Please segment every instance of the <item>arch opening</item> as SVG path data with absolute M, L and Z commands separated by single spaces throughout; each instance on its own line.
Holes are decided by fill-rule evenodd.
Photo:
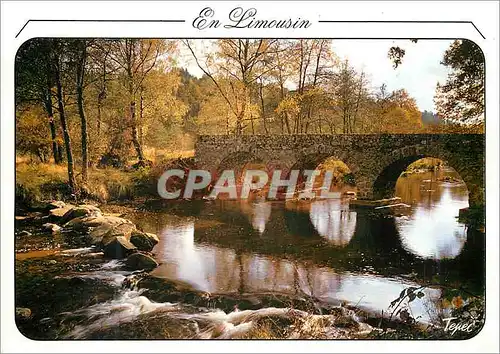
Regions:
M 236 152 L 228 155 L 221 161 L 212 175 L 212 180 L 214 184 L 219 179 L 224 171 L 229 170 L 233 171 L 235 179 L 235 186 L 238 198 L 241 194 L 244 183 L 245 174 L 247 170 L 258 170 L 268 172 L 267 166 L 262 159 L 248 152 Z M 263 197 L 268 189 L 265 187 L 258 190 L 250 190 L 249 200 L 255 197 Z M 220 193 L 218 196 L 219 199 L 228 199 L 229 195 L 226 193 Z
M 350 167 L 343 161 L 337 157 L 325 154 L 318 154 L 316 155 L 309 155 L 305 156 L 295 163 L 291 170 L 297 170 L 301 171 L 297 183 L 297 189 L 299 192 L 309 191 L 315 193 L 315 198 L 319 198 L 329 192 L 329 198 L 336 195 L 339 198 L 350 195 L 355 195 L 356 191 L 356 184 L 355 177 Z M 307 170 L 315 170 L 320 173 L 314 179 L 314 183 L 308 187 L 307 183 L 307 177 L 303 172 Z
M 404 202 L 411 202 L 410 196 L 405 196 L 401 188 L 398 189 L 398 180 L 409 178 L 420 180 L 419 176 L 425 176 L 424 181 L 432 181 L 438 183 L 449 183 L 462 185 L 467 190 L 466 183 L 457 170 L 452 167 L 447 161 L 438 158 L 422 155 L 413 155 L 398 160 L 385 167 L 375 180 L 373 184 L 373 193 L 374 199 L 382 199 L 394 197 L 394 196 L 401 197 Z
M 424 155 L 416 155 L 403 158 L 396 161 L 385 167 L 375 180 L 373 184 L 373 195 L 374 199 L 383 199 L 393 197 L 395 194 L 395 189 L 398 178 L 403 174 L 411 164 L 425 157 Z

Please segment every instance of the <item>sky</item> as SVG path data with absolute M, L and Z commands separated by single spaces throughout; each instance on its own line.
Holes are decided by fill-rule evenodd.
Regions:
M 406 40 L 347 40 L 332 40 L 332 50 L 342 60 L 347 58 L 352 66 L 359 70 L 364 70 L 374 89 L 385 83 L 390 91 L 405 88 L 416 101 L 420 110 L 435 111 L 433 99 L 437 82 L 444 83 L 448 74 L 448 69 L 440 63 L 447 48 L 451 45 L 452 41 L 448 40 L 420 40 L 416 43 Z M 402 64 L 395 70 L 387 55 L 388 51 L 391 46 L 399 46 L 406 51 Z M 190 56 L 189 52 L 181 51 L 181 58 L 178 65 L 186 68 L 191 74 L 200 77 L 202 73 Z M 197 42 L 197 46 L 202 53 L 208 43 Z

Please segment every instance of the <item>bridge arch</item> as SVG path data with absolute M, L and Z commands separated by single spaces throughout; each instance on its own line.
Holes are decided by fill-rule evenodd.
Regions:
M 221 158 L 216 167 L 214 175 L 219 176 L 224 170 L 233 169 L 237 178 L 242 177 L 243 172 L 247 169 L 253 168 L 266 171 L 270 180 L 275 170 L 282 170 L 282 179 L 289 174 L 291 168 L 294 164 L 294 159 L 288 161 L 277 158 L 274 158 L 265 152 L 260 151 L 258 152 L 236 151 L 238 152 L 232 152 Z
M 318 161 L 330 156 L 344 162 L 355 176 L 358 199 L 373 199 L 381 194 L 388 195 L 387 191 L 394 193 L 394 188 L 386 188 L 396 181 L 402 171 L 412 162 L 423 157 L 434 157 L 445 161 L 458 172 L 466 184 L 469 191 L 469 202 L 480 204 L 484 203 L 484 173 L 485 163 L 484 159 L 485 141 L 484 134 L 407 134 L 309 135 L 301 135 L 199 136 L 195 146 L 195 161 L 197 168 L 211 170 L 230 160 L 229 155 L 236 153 L 255 157 L 269 168 L 292 169 L 290 168 L 305 169 L 309 166 L 317 166 Z
M 320 152 L 305 154 L 299 156 L 295 163 L 291 166 L 290 170 L 298 170 L 302 172 L 299 176 L 299 185 L 301 182 L 305 182 L 305 178 L 302 171 L 309 170 L 314 170 L 323 164 L 328 161 L 337 161 L 341 162 L 354 177 L 353 185 L 355 185 L 355 178 L 356 174 L 359 170 L 358 164 L 355 161 L 348 153 L 337 153 Z
M 375 173 L 371 178 L 371 182 L 363 187 L 370 189 L 372 194 L 370 198 L 377 199 L 389 198 L 394 196 L 396 189 L 396 182 L 403 172 L 414 162 L 427 157 L 440 159 L 457 172 L 466 185 L 469 192 L 469 200 L 474 204 L 482 197 L 477 195 L 477 187 L 478 180 L 482 180 L 481 171 L 475 171 L 471 170 L 470 165 L 467 161 L 463 161 L 462 156 L 455 154 L 451 151 L 440 146 L 434 145 L 429 146 L 423 145 L 413 145 L 397 149 L 388 154 L 386 158 L 381 161 Z

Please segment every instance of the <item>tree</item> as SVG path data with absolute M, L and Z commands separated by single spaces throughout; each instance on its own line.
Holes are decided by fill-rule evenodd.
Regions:
M 421 114 L 417 107 L 415 99 L 412 98 L 405 89 L 401 89 L 392 92 L 389 96 L 384 97 L 381 102 L 380 118 L 381 124 L 380 128 L 381 132 L 394 133 L 414 133 L 419 132 L 422 126 Z
M 286 83 L 293 75 L 293 63 L 290 59 L 293 51 L 293 41 L 285 40 L 278 40 L 273 43 L 273 48 L 271 52 L 271 57 L 274 62 L 273 68 L 269 73 L 270 80 L 276 82 L 279 88 L 279 101 L 275 109 L 280 118 L 281 126 L 281 133 L 285 133 L 292 134 L 290 119 L 289 118 L 290 114 L 288 109 L 285 106 L 280 108 L 281 102 L 285 102 L 285 99 L 288 93 L 288 89 L 285 87 Z M 293 114 L 299 114 L 297 112 Z
M 76 90 L 76 97 L 78 109 L 78 113 L 80 117 L 81 125 L 81 139 L 82 161 L 82 171 L 81 173 L 83 182 L 86 183 L 88 179 L 88 144 L 87 123 L 87 119 L 85 115 L 84 104 L 84 82 L 86 74 L 86 69 L 88 54 L 89 41 L 84 39 L 79 39 L 71 43 L 74 57 Z
M 157 63 L 163 53 L 175 51 L 175 42 L 166 42 L 162 40 L 152 39 L 148 40 L 132 39 L 117 40 L 113 42 L 114 47 L 111 53 L 111 59 L 124 71 L 120 78 L 123 85 L 127 91 L 129 103 L 129 124 L 131 131 L 131 139 L 137 155 L 140 164 L 144 164 L 145 159 L 142 145 L 139 138 L 139 128 L 141 123 L 137 117 L 137 99 L 142 97 L 144 80 Z
M 139 130 L 139 138 L 141 145 L 158 146 L 165 143 L 165 136 L 174 135 L 181 133 L 183 118 L 188 110 L 187 105 L 182 102 L 177 96 L 179 88 L 181 84 L 181 76 L 178 70 L 169 70 L 167 63 L 160 63 L 149 73 L 143 82 L 141 92 L 141 101 L 139 112 L 140 121 Z
M 369 100 L 368 82 L 364 72 L 358 72 L 349 64 L 348 60 L 344 60 L 336 71 L 331 74 L 331 78 L 327 90 L 331 98 L 329 103 L 332 107 L 329 117 L 330 130 L 335 132 L 336 126 L 340 126 L 342 134 L 350 134 L 358 132 L 363 132 L 364 116 L 366 113 L 366 107 Z
M 272 63 L 269 58 L 270 53 L 276 40 L 271 40 L 261 39 L 257 40 L 243 39 L 224 39 L 216 41 L 217 51 L 213 54 L 207 55 L 205 63 L 203 64 L 196 53 L 192 44 L 186 39 L 184 43 L 190 51 L 196 63 L 203 73 L 211 79 L 228 105 L 231 111 L 236 118 L 235 131 L 235 135 L 241 135 L 245 127 L 244 122 L 249 121 L 253 122 L 253 116 L 250 112 L 250 93 L 253 84 L 257 82 L 261 77 L 272 70 Z M 225 79 L 228 85 L 221 85 L 221 79 Z
M 355 125 L 357 112 L 359 108 L 359 103 L 361 99 L 359 95 L 362 88 L 364 75 L 361 75 L 358 79 L 358 74 L 354 68 L 350 66 L 346 59 L 342 64 L 340 70 L 334 74 L 334 82 L 332 90 L 334 98 L 335 106 L 339 116 L 342 118 L 342 133 L 345 134 L 353 133 L 353 126 Z
M 293 52 L 289 55 L 289 59 L 296 65 L 295 69 L 297 74 L 293 76 L 295 78 L 297 87 L 295 96 L 300 107 L 299 111 L 294 122 L 294 127 L 293 131 L 296 133 L 307 133 L 314 123 L 321 131 L 322 115 L 317 120 L 313 116 L 314 110 L 318 108 L 316 104 L 324 100 L 326 93 L 324 85 L 331 81 L 335 67 L 337 66 L 337 59 L 331 49 L 331 41 L 314 39 L 310 40 L 301 39 L 297 41 L 293 42 Z
M 51 143 L 49 128 L 41 118 L 45 114 L 41 105 L 26 104 L 21 108 L 19 105 L 16 111 L 16 151 L 20 153 L 38 157 L 41 162 L 47 162 L 47 156 L 50 156 Z
M 398 46 L 392 46 L 391 48 L 390 46 L 388 53 L 388 57 L 393 63 L 393 69 L 397 69 L 399 65 L 401 65 L 403 61 L 403 59 L 406 53 L 405 49 Z M 411 39 L 410 41 L 414 43 L 418 43 L 418 39 Z
M 52 153 L 55 163 L 60 163 L 62 160 L 62 147 L 60 142 L 57 137 L 57 130 L 53 113 L 53 97 L 52 89 L 54 85 L 54 75 L 51 56 L 53 41 L 44 39 L 33 39 L 23 44 L 19 49 L 16 58 L 16 106 L 26 103 L 30 103 L 37 102 L 42 104 L 47 115 L 47 120 L 50 130 L 52 149 Z
M 484 57 L 482 51 L 474 42 L 467 40 L 456 40 L 445 53 L 442 63 L 453 71 L 448 75 L 447 81 L 443 85 L 437 84 L 435 100 L 438 115 L 443 119 L 454 122 L 469 123 L 481 123 L 484 119 Z
M 176 69 L 180 77 L 180 83 L 177 89 L 177 98 L 185 104 L 186 108 L 186 112 L 182 118 L 183 120 L 182 124 L 185 131 L 188 132 L 196 132 L 195 120 L 199 113 L 201 106 L 202 94 L 200 84 L 200 80 L 193 76 L 185 69 Z
M 440 120 L 439 120 L 438 116 L 431 111 L 424 110 L 422 113 L 422 123 L 425 125 L 435 125 L 440 124 Z
M 67 50 L 67 43 L 61 40 L 54 40 L 52 49 L 50 54 L 49 59 L 53 66 L 54 77 L 56 88 L 57 107 L 61 123 L 65 145 L 67 160 L 68 182 L 69 186 L 72 191 L 76 191 L 76 182 L 74 172 L 74 165 L 71 139 L 65 112 L 65 105 L 63 99 L 62 75 L 64 68 L 67 63 L 65 63 Z

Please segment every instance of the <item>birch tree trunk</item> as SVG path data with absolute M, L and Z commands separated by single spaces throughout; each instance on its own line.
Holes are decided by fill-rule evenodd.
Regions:
M 60 117 L 61 125 L 63 132 L 63 136 L 65 144 L 65 147 L 67 158 L 68 181 L 70 189 L 74 192 L 76 187 L 76 183 L 74 173 L 74 166 L 72 150 L 71 144 L 71 140 L 67 124 L 64 107 L 62 88 L 62 85 L 60 75 L 60 67 L 59 58 L 57 58 L 56 68 L 55 73 L 55 77 L 57 93 L 58 112 Z
M 83 100 L 83 86 L 85 70 L 87 51 L 86 44 L 83 40 L 81 43 L 78 43 L 78 55 L 76 69 L 76 86 L 77 100 L 78 112 L 80 117 L 81 123 L 81 137 L 82 159 L 82 179 L 85 184 L 88 180 L 88 144 L 87 121 L 85 114 Z

